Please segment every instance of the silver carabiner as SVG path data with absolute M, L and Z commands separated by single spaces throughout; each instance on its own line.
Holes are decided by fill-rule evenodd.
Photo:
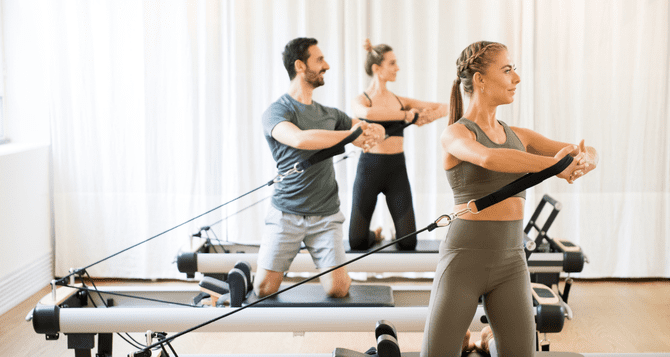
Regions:
M 470 200 L 466 205 L 466 206 L 467 207 L 462 210 L 453 214 L 453 218 L 457 218 L 465 214 L 470 213 L 475 215 L 480 213 L 479 212 L 474 212 L 469 206 L 471 205 L 469 204 L 474 202 L 474 200 Z
M 285 172 L 282 176 L 282 174 L 278 174 L 273 181 L 275 183 L 282 182 L 284 178 L 294 173 L 301 173 L 305 171 L 303 170 L 298 170 L 297 167 L 299 163 L 297 161 L 294 165 L 294 167 Z
M 443 214 L 445 215 L 441 215 L 434 223 L 439 227 L 446 227 L 450 225 L 454 218 L 449 214 Z M 446 223 L 442 223 L 443 218 L 447 220 Z
M 448 226 L 456 219 L 463 215 L 468 213 L 475 214 L 479 214 L 479 211 L 474 213 L 470 207 L 470 203 L 474 202 L 474 200 L 470 200 L 467 204 L 465 208 L 460 211 L 453 213 L 440 216 L 434 223 L 439 227 L 444 227 Z M 446 223 L 442 223 L 440 222 L 444 219 L 448 219 Z

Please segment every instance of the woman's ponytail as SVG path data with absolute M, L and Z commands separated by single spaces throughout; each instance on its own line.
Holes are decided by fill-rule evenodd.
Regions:
M 450 108 L 449 125 L 453 124 L 461 118 L 463 114 L 463 101 L 460 88 L 461 81 L 459 76 L 453 83 L 450 101 Z

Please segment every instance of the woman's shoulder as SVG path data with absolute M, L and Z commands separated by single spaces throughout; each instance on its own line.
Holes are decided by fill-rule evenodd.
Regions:
M 451 140 L 460 138 L 464 138 L 471 139 L 476 138 L 476 134 L 465 124 L 471 122 L 463 117 L 456 122 L 446 127 L 442 134 L 442 140 Z
M 372 105 L 372 102 L 370 98 L 365 91 L 362 93 L 357 95 L 353 98 L 353 102 L 369 107 Z

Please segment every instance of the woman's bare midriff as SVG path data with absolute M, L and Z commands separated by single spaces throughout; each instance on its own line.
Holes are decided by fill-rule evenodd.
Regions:
M 396 136 L 392 136 L 387 138 L 380 143 L 376 145 L 368 151 L 369 153 L 382 154 L 395 154 L 403 152 L 403 137 Z
M 525 198 L 517 197 L 510 197 L 510 198 L 491 206 L 482 211 L 477 214 L 467 213 L 459 217 L 461 219 L 477 221 L 509 221 L 522 220 L 523 218 Z M 463 204 L 455 205 L 453 212 L 459 212 L 467 207 L 467 203 Z M 476 208 L 474 202 L 470 204 L 470 208 L 476 212 Z

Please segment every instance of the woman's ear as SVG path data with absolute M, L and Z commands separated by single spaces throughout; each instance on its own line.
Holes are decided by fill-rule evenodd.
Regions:
M 377 64 L 372 64 L 371 69 L 373 74 L 377 72 L 379 70 L 380 66 Z
M 482 85 L 484 84 L 484 80 L 483 75 L 479 72 L 475 72 L 475 73 L 473 76 L 473 85 L 475 84 Z

